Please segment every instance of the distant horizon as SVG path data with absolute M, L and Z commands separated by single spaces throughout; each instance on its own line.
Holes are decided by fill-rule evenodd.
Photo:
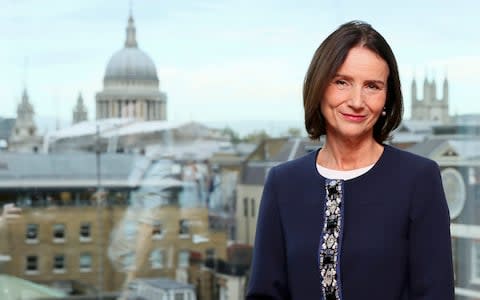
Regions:
M 282 135 L 291 128 L 298 129 L 301 131 L 302 136 L 307 136 L 303 119 L 296 120 L 292 119 L 276 120 L 227 120 L 219 120 L 209 121 L 192 119 L 190 120 L 167 120 L 165 121 L 182 122 L 197 122 L 211 128 L 221 129 L 230 128 L 237 132 L 241 137 L 264 130 L 268 134 L 273 137 Z M 37 127 L 38 134 L 43 135 L 47 133 L 56 131 L 57 120 L 55 117 L 43 116 L 36 116 L 35 120 Z M 61 119 L 59 121 L 60 129 L 67 128 L 73 125 L 71 120 Z M 465 113 L 467 114 L 449 115 L 452 117 L 478 117 L 480 121 L 480 113 Z M 0 118 L 9 119 L 13 119 L 16 117 L 8 117 L 0 115 Z M 409 121 L 411 118 L 403 118 L 403 121 Z M 93 121 L 96 120 L 91 118 L 86 121 Z

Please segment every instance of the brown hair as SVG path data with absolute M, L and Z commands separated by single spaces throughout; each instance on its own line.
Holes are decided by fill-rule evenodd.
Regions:
M 303 96 L 305 116 L 305 126 L 309 136 L 312 139 L 318 139 L 322 135 L 326 134 L 325 120 L 321 112 L 320 103 L 323 99 L 327 87 L 330 82 L 347 57 L 348 53 L 353 47 L 361 45 L 372 51 L 384 59 L 389 68 L 389 75 L 387 81 L 387 91 L 385 107 L 386 115 L 379 118 L 374 126 L 373 133 L 374 138 L 377 142 L 381 143 L 387 139 L 392 130 L 398 127 L 402 119 L 403 107 L 403 101 L 397 64 L 392 50 L 384 38 L 370 24 L 359 21 L 352 21 L 342 25 L 325 39 L 315 52 L 305 77 L 303 89 Z

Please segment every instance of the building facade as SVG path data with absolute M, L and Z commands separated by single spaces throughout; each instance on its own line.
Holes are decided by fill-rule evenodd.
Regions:
M 77 102 L 73 110 L 73 114 L 72 123 L 75 124 L 80 122 L 85 121 L 88 119 L 88 112 L 86 107 L 81 93 L 79 93 L 79 95 L 77 99 Z
M 136 278 L 155 278 L 164 277 L 187 283 L 196 278 L 191 274 L 192 260 L 199 255 L 202 259 L 212 252 L 219 258 L 226 259 L 227 233 L 210 229 L 208 210 L 200 192 L 200 183 L 196 185 L 186 175 L 190 174 L 190 166 L 167 160 L 152 161 L 142 156 L 119 154 L 103 154 L 98 165 L 94 154 L 77 153 L 73 154 L 21 154 L 5 153 L 0 156 L 0 161 L 4 167 L 0 172 L 2 183 L 0 187 L 0 205 L 13 202 L 22 208 L 22 216 L 2 230 L 2 242 L 0 252 L 10 256 L 8 261 L 2 263 L 2 269 L 5 273 L 31 281 L 63 289 L 66 293 L 94 294 L 98 291 L 119 291 Z
M 480 298 L 480 204 L 480 162 L 478 152 L 480 148 L 480 128 L 473 126 L 452 125 L 434 128 L 432 137 L 408 149 L 408 151 L 427 157 L 436 161 L 440 166 L 443 185 L 449 209 L 451 221 L 452 246 L 455 280 L 455 292 L 457 300 L 472 300 Z
M 28 93 L 25 88 L 22 95 L 22 99 L 17 108 L 17 116 L 15 120 L 15 123 L 8 142 L 8 150 L 15 152 L 38 152 L 42 144 L 42 138 L 38 134 L 36 125 L 34 119 L 34 115 L 35 115 L 33 106 L 30 102 Z
M 311 141 L 305 138 L 273 138 L 262 141 L 246 160 L 244 164 L 240 181 L 237 188 L 236 209 L 236 217 L 237 241 L 250 245 L 254 245 L 258 214 L 265 181 L 271 168 L 283 162 L 291 160 L 302 156 L 311 151 L 318 149 L 322 142 L 315 141 Z
M 96 119 L 113 118 L 132 118 L 146 121 L 153 120 L 166 120 L 167 116 L 167 95 L 159 90 L 159 82 L 156 67 L 153 61 L 146 53 L 139 49 L 136 37 L 136 30 L 133 17 L 130 15 L 126 32 L 126 39 L 124 48 L 115 53 L 110 59 L 107 65 L 103 83 L 103 90 L 96 95 Z
M 417 84 L 415 79 L 412 80 L 411 87 L 411 109 L 412 115 L 411 120 L 428 121 L 437 121 L 443 123 L 450 123 L 449 110 L 449 87 L 448 80 L 445 76 L 442 87 L 442 97 L 437 97 L 437 88 L 435 79 L 430 81 L 426 76 L 423 83 L 423 98 L 419 98 L 417 92 Z

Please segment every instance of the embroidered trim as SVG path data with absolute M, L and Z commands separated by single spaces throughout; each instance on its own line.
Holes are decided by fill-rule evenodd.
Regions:
M 326 191 L 325 220 L 320 243 L 319 256 L 319 267 L 322 280 L 322 289 L 325 300 L 340 300 L 341 298 L 339 275 L 339 261 L 340 249 L 339 245 L 340 241 L 342 225 L 342 203 L 343 197 L 342 180 L 327 180 L 325 187 Z

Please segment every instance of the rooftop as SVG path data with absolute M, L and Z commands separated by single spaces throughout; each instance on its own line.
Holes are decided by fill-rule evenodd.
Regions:
M 48 298 L 62 298 L 66 296 L 64 292 L 26 280 L 12 276 L 0 274 L 0 299 L 5 300 L 29 299 Z

